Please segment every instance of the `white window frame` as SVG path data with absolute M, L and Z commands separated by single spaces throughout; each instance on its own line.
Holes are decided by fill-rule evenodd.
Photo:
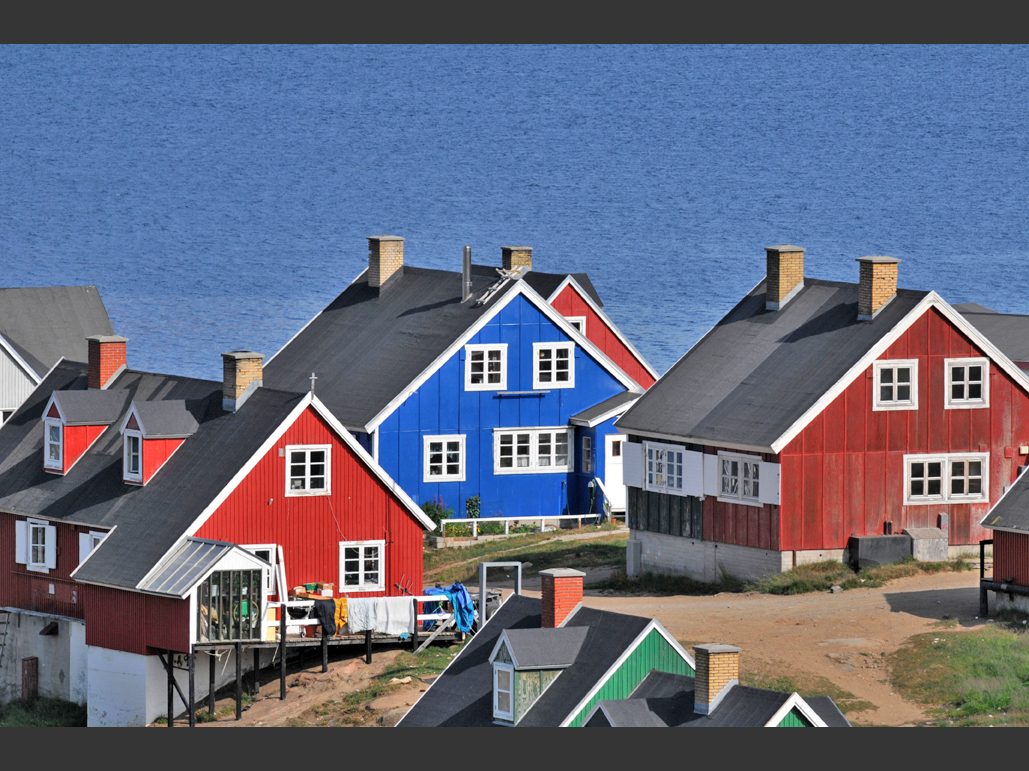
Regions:
M 904 506 L 950 503 L 958 504 L 962 503 L 975 504 L 990 502 L 990 457 L 989 453 L 949 453 L 945 454 L 918 454 L 904 455 Z M 915 496 L 911 495 L 911 468 L 914 463 L 941 462 L 941 494 Z M 966 462 L 966 470 L 968 461 L 977 461 L 982 463 L 982 488 L 981 493 L 973 495 L 966 493 L 951 493 L 952 471 L 952 462 Z
M 373 540 L 369 541 L 339 542 L 339 593 L 344 594 L 377 591 L 384 591 L 386 583 L 386 557 L 385 540 Z M 361 583 L 357 585 L 346 585 L 345 580 L 346 573 L 345 566 L 345 552 L 346 548 L 357 548 L 361 550 L 358 560 L 358 571 Z M 365 549 L 371 547 L 378 547 L 378 583 L 371 584 L 364 581 L 365 569 Z
M 685 455 L 686 449 L 683 445 L 675 445 L 653 442 L 643 442 L 643 484 L 645 490 L 679 495 L 683 495 L 683 458 L 679 457 L 675 462 L 673 474 L 669 475 L 667 470 L 668 464 L 667 453 L 676 453 L 680 456 Z M 658 478 L 663 478 L 664 482 L 658 483 Z M 674 483 L 668 484 L 669 478 Z
M 514 717 L 515 670 L 513 666 L 509 664 L 500 662 L 493 662 L 493 717 L 497 719 L 513 722 Z M 499 709 L 498 696 L 502 689 L 499 688 L 499 671 L 504 671 L 508 673 L 510 691 L 505 691 L 509 696 L 510 711 L 506 712 Z
M 90 548 L 90 554 L 101 544 L 108 534 L 107 532 L 97 531 L 91 531 L 88 533 Z
M 989 407 L 990 360 L 986 358 L 976 357 L 966 357 L 962 358 L 944 358 L 945 374 L 945 409 L 980 409 Z M 954 399 L 952 395 L 952 370 L 954 366 L 962 367 L 979 366 L 983 367 L 982 392 L 982 398 L 978 399 Z M 967 389 L 968 382 L 966 378 L 965 384 Z
M 278 548 L 277 544 L 252 544 L 250 545 L 241 545 L 241 548 L 257 556 L 256 552 L 259 550 L 268 551 L 270 555 L 270 566 L 265 575 L 265 588 L 266 596 L 271 596 L 276 594 L 276 569 Z
M 582 437 L 582 449 L 581 453 L 582 472 L 588 474 L 593 473 L 592 452 L 592 437 L 587 435 Z
M 494 428 L 494 475 L 569 473 L 575 469 L 574 436 L 574 428 L 560 427 L 501 428 Z M 523 467 L 501 468 L 501 438 L 506 435 L 514 436 L 512 447 L 517 448 L 517 434 L 529 434 L 529 466 Z M 568 454 L 567 465 L 539 465 L 539 439 L 541 434 L 551 434 L 551 451 L 549 456 L 552 461 L 557 461 L 555 434 L 565 433 L 567 438 L 567 450 Z M 516 451 L 512 457 L 515 462 L 518 456 Z
M 464 482 L 466 477 L 466 434 L 452 434 L 450 435 L 427 435 L 423 437 L 423 483 L 449 482 Z M 430 446 L 431 442 L 441 442 L 443 446 L 443 475 L 430 475 Z M 446 463 L 447 443 L 455 441 L 459 442 L 459 472 L 455 474 L 446 474 Z
M 579 331 L 582 335 L 586 336 L 587 316 L 565 316 L 566 320 Z
M 764 505 L 760 498 L 761 485 L 773 480 L 764 480 L 761 470 L 762 460 L 761 456 L 734 453 L 718 452 L 717 483 L 718 487 L 717 500 L 723 502 L 734 503 L 760 507 Z M 734 475 L 738 482 L 737 487 L 737 493 L 723 492 L 723 469 L 723 462 L 734 462 L 739 462 L 738 473 Z M 758 470 L 758 493 L 750 496 L 744 496 L 745 483 L 748 478 L 743 464 L 747 464 Z
M 332 445 L 286 445 L 285 450 L 285 496 L 293 497 L 331 495 L 331 466 L 332 462 L 331 453 Z M 325 489 L 310 489 L 311 472 L 310 452 L 325 450 Z M 292 452 L 306 452 L 305 469 L 305 489 L 291 489 L 292 469 Z
M 575 342 L 554 342 L 552 343 L 533 343 L 533 390 L 545 390 L 575 387 Z M 552 362 L 556 365 L 552 374 L 556 375 L 557 350 L 568 350 L 568 381 L 562 382 L 553 381 L 549 382 L 540 382 L 540 351 L 544 349 L 550 349 L 553 354 Z
M 44 418 L 44 468 L 52 470 L 63 471 L 64 452 L 63 451 L 64 425 L 61 420 L 53 418 Z M 51 459 L 50 454 L 51 445 L 54 444 L 50 438 L 50 431 L 51 427 L 58 427 L 60 438 L 56 445 L 58 449 L 58 459 Z
M 918 359 L 886 359 L 873 362 L 873 411 L 912 410 L 918 410 Z M 909 367 L 911 371 L 911 400 L 902 402 L 894 401 L 881 401 L 881 372 L 885 369 L 893 369 Z M 896 379 L 892 385 L 896 386 Z
M 143 483 L 143 467 L 142 463 L 143 437 L 140 431 L 127 429 L 124 433 L 123 446 L 123 479 L 126 481 L 139 483 Z M 134 473 L 130 470 L 130 437 L 138 441 L 138 471 Z
M 49 568 L 47 564 L 47 544 L 48 533 L 51 527 L 48 522 L 40 520 L 28 519 L 26 532 L 27 554 L 26 568 L 31 571 L 40 572 L 49 572 Z M 41 546 L 43 553 L 43 559 L 40 563 L 34 560 L 34 549 L 33 536 L 36 531 L 42 531 L 42 541 Z
M 495 344 L 469 344 L 465 346 L 465 391 L 507 391 L 507 354 L 508 344 L 503 343 Z M 484 381 L 488 381 L 488 365 L 490 351 L 500 351 L 500 381 L 496 383 L 485 382 L 477 384 L 472 382 L 473 353 L 482 352 L 483 356 L 483 371 Z

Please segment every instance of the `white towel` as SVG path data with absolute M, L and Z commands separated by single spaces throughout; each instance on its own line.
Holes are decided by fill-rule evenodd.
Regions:
M 347 605 L 348 621 L 347 625 L 349 633 L 357 633 L 370 630 L 377 631 L 379 613 L 378 615 L 379 604 L 376 598 L 357 598 L 349 597 Z
M 389 635 L 394 636 L 404 633 L 412 634 L 414 630 L 415 616 L 413 597 L 383 597 L 378 599 L 380 603 L 377 614 L 377 624 L 376 631 Z

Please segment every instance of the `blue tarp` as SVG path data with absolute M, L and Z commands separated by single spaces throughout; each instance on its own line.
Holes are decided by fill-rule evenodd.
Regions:
M 457 582 L 448 588 L 431 588 L 423 590 L 425 595 L 445 595 L 449 600 L 455 612 L 455 621 L 458 629 L 463 632 L 470 632 L 474 623 L 476 613 L 473 602 L 468 592 L 461 583 Z M 423 603 L 423 613 L 429 614 L 441 612 L 441 603 L 437 602 Z M 434 622 L 426 619 L 423 623 L 423 629 L 427 630 Z

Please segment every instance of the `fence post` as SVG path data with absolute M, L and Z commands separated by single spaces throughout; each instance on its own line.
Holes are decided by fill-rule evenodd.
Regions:
M 509 532 L 510 520 L 505 520 L 505 535 L 509 535 Z
M 472 525 L 472 536 L 473 538 L 477 538 L 477 522 L 473 520 Z
M 413 620 L 412 645 L 411 651 L 416 653 L 418 645 L 418 631 L 419 627 L 418 614 L 418 603 L 417 599 L 413 599 Z
M 287 650 L 286 646 L 287 628 L 287 609 L 284 600 L 280 605 L 280 700 L 286 700 L 286 660 Z M 284 591 L 284 586 L 280 591 Z

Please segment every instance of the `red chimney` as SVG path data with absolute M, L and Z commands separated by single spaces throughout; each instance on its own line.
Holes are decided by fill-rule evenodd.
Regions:
M 542 596 L 542 628 L 557 628 L 582 604 L 583 594 L 583 580 L 586 573 L 568 568 L 555 568 L 540 571 Z
M 93 389 L 101 389 L 107 386 L 113 377 L 127 366 L 126 344 L 128 339 L 118 335 L 94 335 L 86 338 L 88 342 L 88 388 Z

